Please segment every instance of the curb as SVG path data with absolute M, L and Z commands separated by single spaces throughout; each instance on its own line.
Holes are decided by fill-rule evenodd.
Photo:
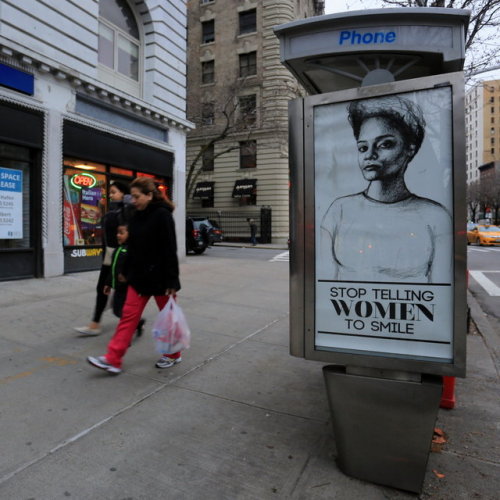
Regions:
M 500 377 L 500 337 L 495 331 L 488 319 L 487 315 L 481 308 L 478 302 L 471 292 L 468 289 L 467 294 L 467 300 L 470 310 L 471 317 L 484 340 L 486 345 L 492 356 L 497 373 Z
M 263 249 L 282 250 L 284 251 L 289 249 L 285 244 L 281 245 L 277 244 L 275 246 L 271 245 L 262 244 L 252 245 L 248 243 L 243 243 L 217 242 L 212 246 L 217 247 L 231 247 L 242 248 Z

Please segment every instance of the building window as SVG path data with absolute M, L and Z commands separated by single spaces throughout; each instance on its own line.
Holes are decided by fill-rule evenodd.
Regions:
M 242 34 L 256 32 L 256 9 L 252 9 L 239 13 L 239 33 Z
M 495 147 L 491 148 L 491 154 L 494 155 L 495 153 L 495 148 L 493 148 Z
M 202 155 L 202 170 L 205 171 L 213 171 L 214 169 L 214 145 L 212 144 L 206 148 Z
M 495 116 L 491 117 L 491 123 L 494 124 L 495 122 L 495 117 L 493 117 Z
M 488 102 L 493 103 L 494 103 L 495 99 L 494 97 L 490 97 L 490 101 Z
M 99 63 L 122 75 L 134 80 L 138 81 L 139 77 L 139 62 L 140 40 L 139 30 L 135 18 L 131 9 L 125 0 L 99 1 L 99 26 L 98 49 L 98 59 Z
M 496 128 L 492 127 L 490 129 L 490 133 L 492 136 L 495 132 L 495 129 Z
M 239 99 L 240 116 L 240 120 L 244 126 L 253 126 L 256 122 L 256 97 L 255 93 L 250 95 L 240 96 Z
M 204 84 L 213 83 L 214 81 L 214 60 L 203 62 L 202 63 L 202 83 Z
M 493 136 L 491 139 L 490 137 L 490 142 L 491 144 L 495 144 L 495 139 Z
M 215 23 L 213 19 L 211 20 L 202 22 L 202 39 L 201 43 L 203 44 L 210 43 L 215 41 Z
M 257 149 L 255 140 L 251 140 L 249 141 L 243 141 L 239 143 L 240 147 L 240 168 L 256 168 L 257 158 Z
M 203 125 L 213 125 L 214 123 L 214 105 L 213 101 L 208 103 L 203 103 L 202 106 L 202 115 L 201 120 Z
M 244 54 L 240 54 L 239 59 L 239 77 L 245 77 L 249 76 L 256 75 L 256 51 Z
M 494 114 L 495 109 L 493 105 L 490 110 L 492 114 L 493 112 Z

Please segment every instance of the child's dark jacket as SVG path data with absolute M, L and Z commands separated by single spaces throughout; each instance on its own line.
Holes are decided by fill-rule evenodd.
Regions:
M 127 257 L 127 251 L 128 253 L 127 245 L 121 245 L 115 249 L 112 255 L 111 266 L 111 272 L 109 273 L 106 285 L 110 286 L 114 289 L 113 306 L 113 312 L 116 316 L 121 317 L 121 313 L 126 296 L 128 283 L 118 279 L 119 274 L 123 275 L 124 264 Z

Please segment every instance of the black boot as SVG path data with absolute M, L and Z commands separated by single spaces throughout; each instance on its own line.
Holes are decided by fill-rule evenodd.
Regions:
M 136 331 L 136 335 L 138 338 L 142 336 L 146 320 L 141 318 L 138 324 Z

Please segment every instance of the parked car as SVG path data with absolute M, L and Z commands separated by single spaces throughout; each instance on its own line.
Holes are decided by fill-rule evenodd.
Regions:
M 186 220 L 186 252 L 192 251 L 196 254 L 201 254 L 205 251 L 207 247 L 215 243 L 223 240 L 223 233 L 215 221 L 200 217 L 188 217 Z
M 218 242 L 222 242 L 224 238 L 222 229 L 219 226 L 213 219 L 208 219 L 212 227 L 211 227 L 209 231 L 210 245 L 213 245 L 213 243 Z
M 474 224 L 473 227 L 467 227 L 467 243 L 469 244 L 474 243 L 480 245 L 500 245 L 500 227 L 492 225 L 484 225 Z

